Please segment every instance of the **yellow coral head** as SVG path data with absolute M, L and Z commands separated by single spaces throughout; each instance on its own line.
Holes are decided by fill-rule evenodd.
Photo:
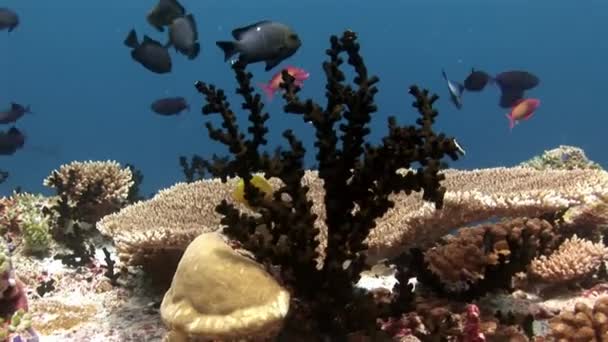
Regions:
M 268 198 L 273 194 L 273 189 L 271 185 L 264 177 L 257 175 L 253 175 L 250 181 L 251 185 L 252 185 L 263 193 L 264 197 Z M 239 202 L 251 209 L 251 206 L 245 198 L 245 183 L 243 179 L 240 179 L 232 195 L 235 201 Z

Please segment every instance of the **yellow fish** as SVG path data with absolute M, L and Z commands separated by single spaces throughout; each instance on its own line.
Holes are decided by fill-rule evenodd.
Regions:
M 250 181 L 251 185 L 252 185 L 262 192 L 266 198 L 270 198 L 273 192 L 272 186 L 264 177 L 257 175 L 253 175 Z M 243 179 L 240 179 L 232 195 L 234 200 L 245 205 L 249 208 L 251 208 L 248 202 L 244 197 L 245 193 L 245 184 Z

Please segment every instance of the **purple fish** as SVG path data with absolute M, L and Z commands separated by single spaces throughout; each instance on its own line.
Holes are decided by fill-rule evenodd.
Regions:
M 15 127 L 11 127 L 8 131 L 0 131 L 0 155 L 12 155 L 19 149 L 23 147 L 26 139 L 25 135 Z
M 25 106 L 15 103 L 11 103 L 11 108 L 6 111 L 0 111 L 0 124 L 7 124 L 16 122 L 20 118 L 27 113 L 32 113 L 29 106 Z
M 187 102 L 183 97 L 170 97 L 168 98 L 158 99 L 151 104 L 151 108 L 155 113 L 166 116 L 177 115 L 185 109 L 189 111 L 190 107 Z

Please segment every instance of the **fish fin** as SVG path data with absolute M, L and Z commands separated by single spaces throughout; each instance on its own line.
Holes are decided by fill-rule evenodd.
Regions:
M 179 12 L 183 14 L 185 13 L 185 8 L 176 0 L 164 0 L 173 5 L 177 7 Z
M 241 40 L 243 34 L 257 26 L 269 23 L 272 21 L 268 20 L 263 20 L 253 24 L 237 28 L 232 31 L 232 35 L 235 40 Z
M 459 93 L 462 94 L 464 92 L 465 88 L 463 84 L 456 82 L 455 83 L 459 90 Z
M 237 53 L 238 51 L 237 43 L 236 42 L 226 41 L 218 41 L 217 40 L 216 45 L 223 50 L 225 56 L 224 57 L 224 61 L 228 61 L 231 57 Z
M 448 81 L 448 78 L 446 73 L 444 69 L 442 69 L 442 76 L 444 79 L 444 80 Z
M 277 59 L 267 60 L 266 62 L 265 71 L 269 71 L 270 70 L 279 64 L 282 60 L 281 58 L 275 58 Z
M 199 43 L 195 43 L 189 52 L 187 57 L 191 60 L 195 59 L 199 54 L 200 52 L 200 45 Z
M 131 48 L 135 48 L 139 45 L 136 32 L 134 29 L 131 29 L 129 33 L 124 42 L 125 45 Z
M 274 89 L 267 84 L 263 83 L 258 83 L 259 87 L 262 89 L 266 96 L 268 101 L 272 101 L 275 92 Z
M 197 41 L 198 39 L 198 31 L 195 18 L 194 18 L 193 14 L 189 14 L 185 16 L 186 20 L 188 20 L 190 23 L 192 27 L 194 35 L 194 41 Z
M 143 36 L 142 44 L 149 44 L 162 45 L 159 42 L 153 39 L 146 35 Z

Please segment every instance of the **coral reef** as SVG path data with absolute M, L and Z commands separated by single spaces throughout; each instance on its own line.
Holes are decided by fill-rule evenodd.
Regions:
M 531 159 L 519 164 L 522 166 L 531 167 L 539 170 L 554 169 L 564 169 L 568 170 L 577 169 L 603 169 L 600 165 L 588 159 L 585 153 L 581 148 L 565 145 L 560 145 L 559 147 L 543 152 L 540 156 L 536 156 Z
M 554 249 L 559 241 L 557 233 L 552 224 L 545 220 L 536 219 L 517 218 L 503 222 L 483 224 L 469 228 L 461 228 L 455 236 L 449 237 L 444 245 L 431 248 L 424 253 L 424 257 L 429 269 L 438 277 L 442 285 L 451 291 L 457 292 L 466 290 L 478 296 L 491 289 L 502 289 L 510 287 L 511 278 L 516 272 L 524 271 L 533 258 L 538 255 Z
M 371 295 L 353 289 L 365 264 L 365 239 L 379 217 L 395 204 L 388 196 L 395 193 L 422 192 L 422 200 L 433 202 L 437 208 L 442 208 L 445 189 L 439 184 L 445 178 L 440 172 L 444 167 L 440 160 L 446 155 L 456 160 L 461 150 L 453 138 L 433 132 L 432 125 L 438 113 L 431 107 L 438 97 L 413 85 L 409 90 L 415 99 L 414 106 L 422 116 L 417 121 L 418 126 L 399 126 L 394 116 L 388 119 L 389 133 L 378 147 L 364 143 L 365 138 L 370 132 L 368 125 L 377 109 L 373 102 L 378 78 L 369 75 L 359 51 L 356 33 L 347 30 L 341 37 L 331 36 L 331 46 L 326 52 L 330 59 L 323 64 L 327 80 L 327 105 L 325 109 L 311 100 L 300 101 L 292 76 L 283 71 L 283 85 L 286 112 L 300 115 L 315 128 L 319 177 L 324 185 L 325 223 L 327 227 L 325 258 L 320 270 L 317 263 L 318 230 L 315 226 L 316 216 L 311 210 L 313 203 L 307 197 L 308 187 L 302 185 L 304 148 L 290 129 L 282 133 L 289 145 L 289 149 L 277 151 L 272 155 L 258 151 L 266 143 L 265 135 L 268 130 L 264 124 L 270 115 L 264 113 L 260 95 L 254 94 L 250 82 L 252 75 L 245 71 L 245 63 L 238 61 L 232 65 L 239 87 L 236 92 L 244 98 L 243 109 L 249 110 L 250 140 L 240 130 L 223 90 L 201 82 L 196 82 L 196 87 L 204 96 L 207 103 L 203 108 L 203 114 L 218 114 L 222 117 L 224 130 L 214 128 L 210 122 L 206 124 L 211 138 L 228 146 L 233 158 L 214 157 L 212 162 L 206 162 L 208 171 L 225 181 L 230 177 L 241 177 L 245 182 L 245 200 L 258 209 L 255 215 L 244 213 L 224 200 L 215 208 L 223 216 L 224 234 L 240 242 L 244 248 L 252 252 L 261 263 L 274 265 L 279 268 L 280 278 L 288 284 L 294 296 L 306 303 L 319 332 L 340 339 L 357 330 L 375 330 L 375 320 L 381 313 L 371 309 L 375 304 Z M 273 200 L 267 200 L 250 181 L 254 172 L 263 172 L 265 178 L 278 177 L 284 184 L 274 192 Z M 354 67 L 356 88 L 343 83 L 346 77 L 340 69 L 343 53 L 347 54 L 349 64 Z M 407 169 L 416 164 L 421 165 L 418 169 L 399 174 L 399 169 Z
M 551 283 L 562 283 L 581 280 L 597 272 L 608 257 L 608 249 L 602 242 L 594 243 L 590 241 L 579 238 L 575 235 L 561 244 L 559 248 L 549 256 L 543 255 L 533 260 L 529 266 L 529 274 L 535 279 Z
M 608 296 L 604 296 L 596 301 L 593 309 L 583 303 L 577 303 L 572 311 L 565 312 L 551 320 L 551 331 L 550 335 L 555 341 L 562 342 L 598 342 L 608 340 Z
M 127 203 L 130 189 L 134 183 L 131 169 L 122 167 L 116 161 L 88 161 L 82 162 L 74 161 L 55 170 L 43 181 L 44 185 L 55 189 L 58 197 L 57 210 L 60 215 L 60 225 L 70 228 L 74 221 L 94 224 L 102 217 L 118 210 Z
M 207 233 L 199 236 L 190 244 L 181 259 L 170 288 L 165 295 L 160 308 L 161 317 L 170 330 L 169 341 L 181 341 L 191 337 L 199 337 L 210 339 L 228 340 L 241 338 L 256 339 L 271 338 L 279 332 L 289 308 L 290 297 L 289 292 L 282 288 L 258 263 L 235 252 L 217 233 Z M 199 269 L 201 265 L 205 265 L 205 272 Z
M 18 225 L 24 245 L 25 251 L 32 254 L 43 254 L 48 251 L 51 243 L 50 224 L 50 219 L 43 213 L 42 209 L 48 205 L 48 200 L 44 196 L 25 193 L 17 193 L 12 196 L 14 202 L 11 208 L 15 212 L 8 214 L 18 218 L 19 222 Z

